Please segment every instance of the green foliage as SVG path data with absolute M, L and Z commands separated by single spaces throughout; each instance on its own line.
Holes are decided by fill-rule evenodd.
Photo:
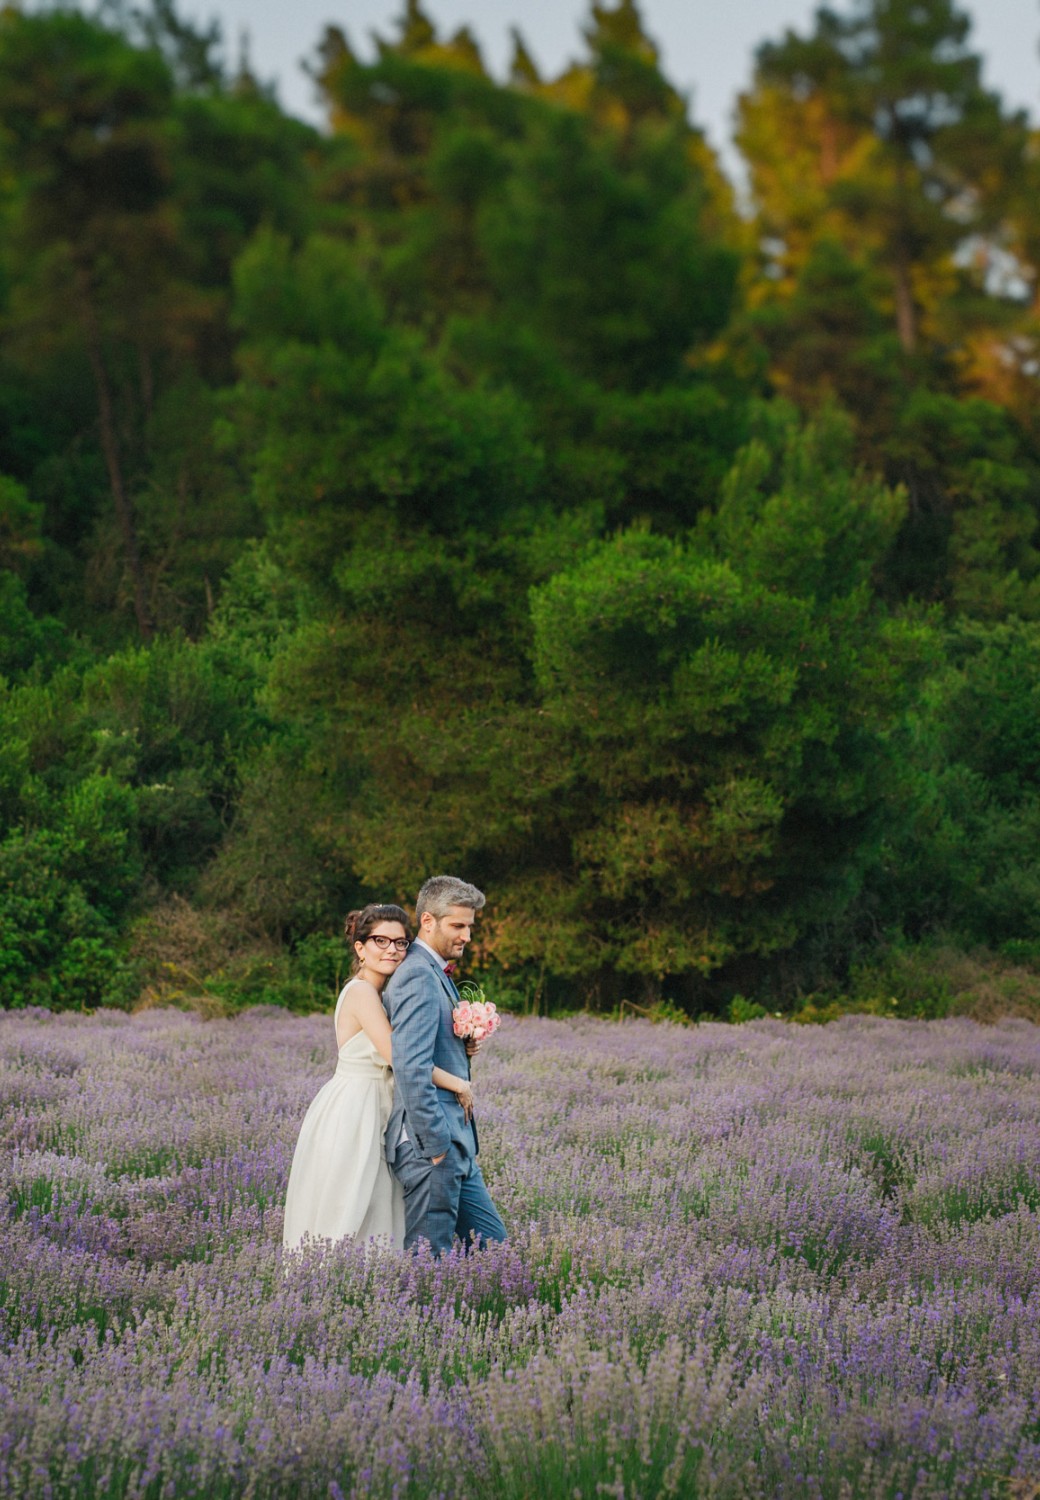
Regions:
M 741 118 L 758 221 L 751 232 L 632 3 L 590 6 L 582 56 L 557 79 L 540 78 L 519 40 L 512 84 L 492 80 L 466 27 L 448 38 L 411 2 L 369 64 L 330 28 L 313 71 L 331 112 L 324 134 L 289 118 L 246 72 L 228 77 L 217 31 L 183 20 L 171 0 L 142 9 L 108 1 L 89 15 L 64 6 L 0 15 L 0 977 L 0 1004 L 129 1002 L 136 990 L 205 1005 L 323 1003 L 343 970 L 336 932 L 344 908 L 370 896 L 408 900 L 431 868 L 459 869 L 488 888 L 480 957 L 502 1002 L 532 1012 L 563 1003 L 758 1016 L 752 992 L 819 1018 L 844 1005 L 937 1015 L 972 986 L 925 982 L 922 954 L 982 943 L 1028 965 L 1040 942 L 1038 668 L 1040 478 L 1030 317 L 983 267 L 986 247 L 1013 246 L 1027 283 L 1036 263 L 1025 129 L 982 85 L 963 19 L 948 0 L 908 8 L 865 0 L 764 48 Z
M 49 679 L 3 688 L 4 737 L 0 761 L 0 949 L 4 966 L 0 1003 L 74 1005 L 132 997 L 135 981 L 123 956 L 125 924 L 150 893 L 189 884 L 200 861 L 220 841 L 223 808 L 234 787 L 233 755 L 237 746 L 244 750 L 258 726 L 249 674 L 216 643 L 201 649 L 171 638 L 94 664 L 61 667 Z
M 1035 545 L 1040 497 L 1040 471 L 1036 455 L 1009 414 L 992 403 L 918 390 L 905 402 L 886 444 L 886 464 L 906 485 L 915 502 L 890 571 L 905 589 L 909 582 L 917 593 L 947 599 L 959 615 L 992 620 L 1013 616 L 1036 618 L 1040 607 L 1040 552 Z
M 424 556 L 412 554 L 417 531 L 435 530 L 462 551 L 469 550 L 474 528 L 499 529 L 513 512 L 529 503 L 540 465 L 523 406 L 508 392 L 460 383 L 424 351 L 417 338 L 388 326 L 348 247 L 325 237 L 312 238 L 295 256 L 283 239 L 263 234 L 236 269 L 238 315 L 247 335 L 240 358 L 243 374 L 233 398 L 232 414 L 239 438 L 250 445 L 258 501 L 281 548 L 306 575 L 330 583 L 342 558 L 348 591 L 359 564 L 365 573 L 362 590 L 421 583 Z M 375 547 L 379 565 L 373 569 L 365 555 Z
M 875 278 L 839 240 L 825 237 L 809 246 L 804 264 L 797 268 L 787 297 L 772 296 L 748 312 L 741 324 L 741 336 L 762 344 L 784 394 L 810 410 L 835 397 L 868 432 L 888 429 L 905 391 L 905 378 L 898 355 L 898 338 L 883 310 Z
M 319 934 L 295 954 L 286 949 L 272 951 L 260 948 L 240 954 L 223 968 L 204 976 L 202 994 L 216 999 L 227 1013 L 257 1006 L 273 1006 L 302 1013 L 331 1009 L 339 989 L 345 981 L 343 944 L 334 945 Z
M 43 508 L 30 500 L 24 486 L 6 476 L 0 475 L 0 567 L 14 569 L 25 566 L 41 549 L 40 533 Z
M 38 618 L 29 608 L 25 586 L 16 574 L 0 570 L 0 674 L 10 679 L 16 678 L 35 668 L 45 670 L 69 650 L 66 634 L 60 622 L 52 618 Z
M 912 6 L 883 0 L 858 0 L 843 13 L 819 8 L 811 35 L 788 34 L 759 48 L 755 91 L 742 99 L 742 142 L 750 154 L 754 188 L 769 232 L 783 242 L 779 256 L 784 272 L 797 274 L 819 238 L 839 241 L 868 275 L 878 300 L 898 338 L 908 372 L 958 321 L 956 309 L 971 278 L 955 276 L 957 251 L 971 236 L 991 231 L 1026 145 L 1022 117 L 1006 115 L 1000 100 L 981 83 L 981 60 L 968 46 L 969 19 L 951 0 L 925 0 Z
M 1036 624 L 1017 622 L 993 626 L 965 623 L 951 634 L 948 660 L 932 680 L 908 724 L 904 815 L 891 830 L 883 859 L 884 880 L 875 899 L 889 924 L 901 923 L 910 934 L 937 928 L 953 929 L 975 943 L 995 945 L 1040 938 L 1037 913 L 1040 894 L 1040 865 L 1036 859 L 1040 793 L 1037 783 L 1037 685 L 1040 666 L 1040 633 Z
M 939 933 L 917 944 L 897 935 L 875 947 L 851 968 L 847 988 L 848 1000 L 840 1007 L 903 1018 L 933 1019 L 962 1014 L 983 1022 L 1014 1014 L 1033 1020 L 1040 1018 L 1040 979 L 1034 965 L 1017 963 L 1013 956 L 982 948 L 966 951 L 961 940 L 951 940 L 949 934 Z
M 49 829 L 14 829 L 0 844 L 0 1006 L 15 1007 L 34 1004 L 74 1008 L 133 1000 L 137 979 L 122 957 L 119 930 L 143 871 L 132 834 L 133 806 L 127 790 L 108 776 L 93 774 L 73 789 L 54 814 Z
M 802 431 L 788 418 L 737 458 L 716 516 L 687 544 L 635 530 L 593 547 L 532 594 L 533 663 L 541 713 L 487 737 L 469 764 L 493 786 L 495 811 L 476 836 L 455 823 L 449 834 L 480 864 L 495 871 L 499 910 L 489 948 L 502 963 L 542 963 L 602 988 L 617 974 L 636 973 L 650 983 L 670 975 L 708 974 L 735 956 L 789 949 L 811 926 L 838 918 L 862 886 L 884 828 L 883 801 L 897 778 L 888 740 L 904 708 L 915 662 L 933 649 L 928 632 L 884 618 L 865 584 L 891 544 L 904 512 L 900 497 L 844 468 L 844 428 L 834 421 Z M 524 766 L 520 783 L 509 784 L 508 767 Z
M 907 513 L 906 494 L 886 487 L 878 478 L 856 469 L 852 426 L 835 408 L 826 408 L 801 433 L 794 409 L 775 403 L 757 411 L 761 432 L 742 452 L 723 485 L 717 513 L 707 517 L 701 531 L 718 554 L 742 558 L 742 567 L 763 586 L 822 601 L 855 596 L 878 577 Z
M 728 1019 L 735 1024 L 742 1024 L 752 1021 L 765 1018 L 769 1012 L 760 1004 L 749 1000 L 741 994 L 733 997 L 728 1006 Z
M 314 132 L 285 118 L 272 102 L 232 92 L 206 63 L 208 43 L 163 3 L 148 17 L 123 17 L 129 34 L 63 7 L 38 14 L 5 13 L 0 35 L 4 164 L 12 179 L 5 258 L 10 286 L 2 324 L 3 351 L 41 429 L 17 446 L 12 469 L 42 513 L 42 554 L 36 584 L 52 612 L 56 565 L 79 598 L 61 614 L 109 643 L 124 633 L 128 604 L 143 639 L 155 629 L 201 628 L 223 570 L 256 524 L 255 511 L 211 444 L 213 382 L 230 374 L 227 285 L 231 261 L 261 222 L 299 232 L 306 221 L 306 154 Z M 195 79 L 178 94 L 177 77 Z
M 207 92 L 187 91 L 177 100 L 177 121 L 181 133 L 176 161 L 177 186 L 186 252 L 191 257 L 193 278 L 226 291 L 231 265 L 260 225 L 299 237 L 315 215 L 309 184 L 309 160 L 317 141 L 313 129 L 283 113 L 276 104 L 258 93 L 242 90 L 232 93 L 216 89 Z
M 684 153 L 682 133 L 652 134 L 634 144 L 621 166 L 609 144 L 593 143 L 578 117 L 550 116 L 509 179 L 502 195 L 485 208 L 481 229 L 492 284 L 506 319 L 526 323 L 539 338 L 558 350 L 569 367 L 609 387 L 651 388 L 680 376 L 682 358 L 692 344 L 707 339 L 723 327 L 732 296 L 737 261 L 726 248 L 706 246 L 698 230 L 697 189 Z

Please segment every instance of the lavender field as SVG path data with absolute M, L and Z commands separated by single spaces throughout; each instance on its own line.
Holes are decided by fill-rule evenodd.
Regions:
M 1027 1024 L 903 1023 L 853 1017 L 823 1029 L 761 1022 L 745 1027 L 510 1021 L 476 1063 L 484 1171 L 513 1236 L 508 1246 L 438 1264 L 342 1247 L 287 1264 L 280 1249 L 282 1199 L 297 1128 L 308 1100 L 332 1070 L 331 1023 L 265 1009 L 213 1023 L 171 1011 L 83 1016 L 13 1013 L 0 1018 L 3 1161 L 0 1494 L 34 1496 L 582 1497 L 1033 1497 L 1040 1482 L 1040 1030 Z

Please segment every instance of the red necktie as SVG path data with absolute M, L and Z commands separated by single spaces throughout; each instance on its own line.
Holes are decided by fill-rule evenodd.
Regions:
M 444 973 L 450 979 L 454 972 L 457 966 L 455 962 L 449 962 L 444 967 Z

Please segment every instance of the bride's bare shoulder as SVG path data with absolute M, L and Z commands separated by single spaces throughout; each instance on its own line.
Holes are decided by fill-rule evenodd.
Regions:
M 384 1014 L 378 991 L 369 981 L 360 977 L 355 977 L 342 989 L 336 1012 L 336 1031 L 337 1043 L 340 1047 L 355 1037 L 359 1032 L 366 1031 L 377 1023 Z
M 355 1012 L 360 1008 L 367 1008 L 374 1004 L 382 1006 L 379 992 L 371 982 L 361 977 L 356 977 L 348 983 L 343 992 L 343 1009 L 348 1011 Z

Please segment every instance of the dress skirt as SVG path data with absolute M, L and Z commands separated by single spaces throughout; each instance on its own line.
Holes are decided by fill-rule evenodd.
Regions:
M 392 1072 L 362 1031 L 341 1047 L 335 1074 L 317 1093 L 303 1120 L 290 1172 L 285 1209 L 283 1241 L 287 1248 L 298 1248 L 306 1239 L 339 1241 L 348 1235 L 360 1243 L 372 1243 L 401 1252 L 404 1235 L 403 1194 L 399 1184 L 392 1178 L 385 1158 L 384 1135 L 393 1100 Z

